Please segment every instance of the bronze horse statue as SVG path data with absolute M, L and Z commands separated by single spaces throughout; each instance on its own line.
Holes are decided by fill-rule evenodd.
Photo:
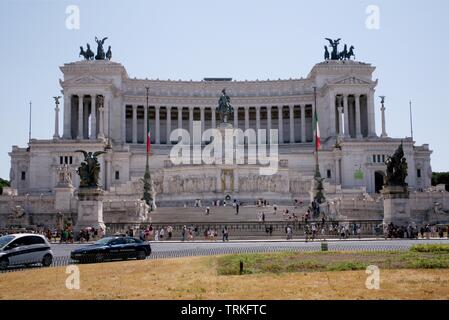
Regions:
M 217 108 L 217 110 L 220 116 L 220 119 L 222 123 L 228 123 L 229 116 L 234 112 L 233 108 L 230 103 L 231 99 L 230 98 L 226 93 L 226 89 L 222 89 L 222 94 L 219 100 L 219 105 Z
M 94 54 L 92 50 L 91 51 L 90 46 L 91 45 L 87 44 L 87 48 L 85 52 L 83 46 L 80 46 L 80 52 L 79 56 L 83 56 L 85 60 L 93 60 L 94 56 Z

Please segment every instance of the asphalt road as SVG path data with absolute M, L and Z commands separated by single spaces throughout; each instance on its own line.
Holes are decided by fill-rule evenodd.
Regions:
M 320 250 L 321 246 L 321 241 L 307 242 L 301 241 L 234 241 L 223 243 L 222 241 L 206 242 L 151 242 L 153 254 L 155 258 L 162 257 L 170 257 L 171 254 L 174 257 L 186 255 L 190 256 L 199 255 L 203 255 L 238 252 L 257 252 L 259 251 L 264 252 L 288 250 L 301 251 L 313 251 Z M 332 240 L 328 241 L 329 250 L 340 251 L 353 251 L 402 250 L 406 250 L 415 244 L 432 243 L 444 243 L 449 244 L 449 239 L 421 240 L 373 240 L 365 239 L 363 240 Z M 52 250 L 55 257 L 66 257 L 70 256 L 70 251 L 90 244 L 52 244 Z

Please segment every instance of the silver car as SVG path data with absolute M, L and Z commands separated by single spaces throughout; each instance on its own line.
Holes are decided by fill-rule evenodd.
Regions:
M 9 266 L 18 265 L 26 265 L 26 266 L 39 263 L 46 267 L 50 266 L 53 261 L 53 254 L 48 241 L 44 236 L 35 234 L 11 234 L 11 235 L 0 236 L 0 269 L 5 269 Z

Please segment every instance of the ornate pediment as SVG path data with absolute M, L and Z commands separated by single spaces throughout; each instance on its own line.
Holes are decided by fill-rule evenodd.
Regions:
M 109 84 L 113 81 L 101 79 L 91 75 L 84 75 L 64 82 L 67 84 L 72 84 L 76 85 L 83 84 L 99 84 L 103 85 L 104 84 Z
M 355 77 L 345 77 L 331 83 L 329 84 L 340 85 L 369 85 L 374 84 L 370 81 L 362 80 L 362 79 Z

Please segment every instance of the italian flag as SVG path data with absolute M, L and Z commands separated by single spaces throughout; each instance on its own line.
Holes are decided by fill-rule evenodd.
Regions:
M 320 133 L 319 125 L 318 120 L 317 112 L 315 110 L 314 116 L 314 120 L 313 124 L 314 126 L 315 138 L 316 150 L 319 150 L 321 146 Z
M 147 145 L 146 143 L 147 154 L 149 154 L 151 150 L 151 141 L 150 128 L 148 125 L 147 134 Z

